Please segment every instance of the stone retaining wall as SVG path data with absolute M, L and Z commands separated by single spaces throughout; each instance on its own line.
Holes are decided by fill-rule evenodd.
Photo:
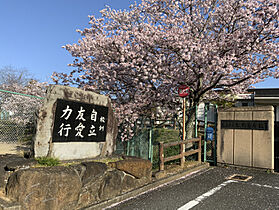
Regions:
M 83 162 L 79 164 L 68 166 L 40 167 L 32 167 L 24 169 L 17 169 L 13 172 L 9 171 L 9 177 L 5 187 L 6 198 L 21 206 L 22 209 L 38 209 L 43 210 L 54 209 L 78 209 L 104 201 L 144 185 L 151 182 L 152 165 L 150 161 L 134 158 L 127 158 L 117 162 L 108 164 L 97 162 Z

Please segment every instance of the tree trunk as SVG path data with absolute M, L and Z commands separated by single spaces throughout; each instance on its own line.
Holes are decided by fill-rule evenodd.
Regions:
M 191 139 L 195 137 L 195 121 L 196 113 L 195 113 L 196 111 L 195 106 L 190 107 L 187 111 L 186 109 L 186 122 L 185 122 L 186 141 L 188 140 L 186 139 Z M 187 151 L 189 149 L 193 146 L 193 143 L 189 143 L 185 145 Z
M 186 122 L 185 128 L 186 126 L 186 139 L 190 139 L 195 137 L 195 118 L 196 116 L 195 111 L 196 113 L 195 107 L 191 107 L 190 109 L 186 110 L 186 120 L 185 124 Z

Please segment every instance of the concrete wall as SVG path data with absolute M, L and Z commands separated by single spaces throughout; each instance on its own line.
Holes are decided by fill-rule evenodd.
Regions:
M 223 109 L 219 110 L 218 115 L 218 126 L 217 149 L 217 161 L 220 163 L 224 163 L 244 166 L 255 167 L 261 168 L 274 169 L 274 110 L 272 106 L 257 106 L 255 107 L 236 107 L 228 109 Z M 221 120 L 268 120 L 268 130 L 230 129 L 221 129 Z
M 44 156 L 55 157 L 64 160 L 76 159 L 91 158 L 98 156 L 104 156 L 111 155 L 115 148 L 115 142 L 118 130 L 117 123 L 112 110 L 110 99 L 106 96 L 94 93 L 95 92 L 84 91 L 80 89 L 66 86 L 53 85 L 49 87 L 47 91 L 47 95 L 43 105 L 39 111 L 38 117 L 37 128 L 34 144 L 34 149 L 35 157 L 46 157 Z M 52 133 L 54 124 L 57 99 L 61 99 L 92 104 L 108 107 L 108 118 L 107 125 L 106 142 L 69 142 L 65 143 L 59 142 L 52 142 Z

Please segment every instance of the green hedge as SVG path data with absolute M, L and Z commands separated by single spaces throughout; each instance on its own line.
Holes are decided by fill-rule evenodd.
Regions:
M 155 169 L 159 167 L 159 143 L 161 142 L 165 143 L 172 142 L 180 141 L 179 130 L 170 129 L 162 128 L 157 128 L 153 130 L 153 169 Z M 164 149 L 164 157 L 175 156 L 173 155 L 178 155 L 180 151 L 180 146 L 178 145 L 176 146 L 169 147 Z M 170 161 L 165 164 L 177 163 L 181 160 L 173 160 L 175 161 Z

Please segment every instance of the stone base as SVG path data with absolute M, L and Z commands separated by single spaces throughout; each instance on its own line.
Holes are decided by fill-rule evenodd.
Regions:
M 52 151 L 51 156 L 57 158 L 61 160 L 70 160 L 77 159 L 90 158 L 95 157 L 100 155 L 103 147 L 104 143 L 90 142 L 71 142 L 69 143 L 53 143 L 52 146 Z

